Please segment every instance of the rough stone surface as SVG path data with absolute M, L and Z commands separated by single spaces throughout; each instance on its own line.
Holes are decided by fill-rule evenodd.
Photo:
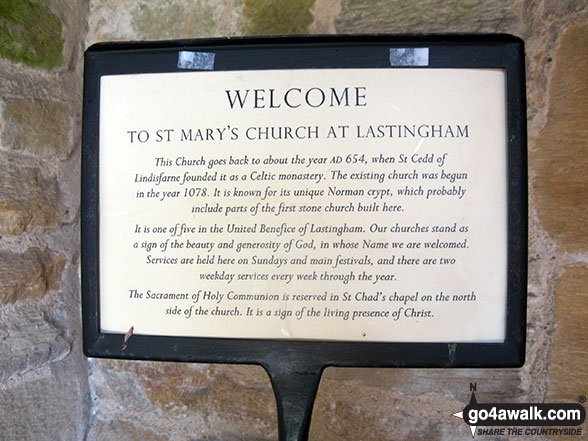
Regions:
M 246 0 L 243 12 L 245 20 L 243 28 L 244 34 L 251 35 L 280 35 L 305 34 L 309 32 L 309 28 L 314 19 L 311 10 L 315 0 Z
M 521 377 L 523 389 L 528 390 L 528 402 L 540 402 L 544 400 L 547 393 L 547 381 L 536 381 L 540 378 L 545 379 L 549 368 L 549 361 L 550 353 L 553 342 L 553 335 L 551 331 L 555 325 L 553 293 L 553 282 L 557 276 L 558 267 L 555 263 L 558 259 L 557 246 L 550 240 L 540 224 L 534 206 L 534 201 L 532 193 L 530 198 L 529 241 L 528 258 L 529 262 L 527 308 L 527 346 L 525 366 L 526 372 Z
M 53 230 L 60 224 L 59 190 L 56 178 L 40 164 L 36 166 L 34 161 L 28 161 L 13 154 L 0 154 L 0 168 L 2 172 L 0 176 L 0 235 L 15 235 L 27 232 L 41 233 Z
M 415 369 L 329 368 L 324 373 L 315 404 L 311 429 L 311 440 L 327 439 L 337 441 L 360 439 L 364 440 L 401 439 L 420 440 L 465 438 L 466 433 L 470 436 L 466 426 L 451 415 L 463 409 L 470 397 L 469 383 L 476 383 L 478 387 L 478 397 L 485 402 L 503 402 L 521 400 L 526 394 L 521 381 L 522 372 L 518 369 L 505 370 L 499 369 L 478 370 L 472 369 L 437 369 L 431 370 Z
M 368 2 L 353 0 L 342 0 L 341 12 L 336 21 L 336 28 L 338 32 L 358 33 L 376 33 L 455 32 L 497 32 L 511 30 L 518 20 L 512 8 L 514 3 L 510 0 L 497 0 L 493 1 L 475 0 L 426 0 L 418 2 L 407 0 L 377 0 Z
M 238 25 L 244 0 L 231 0 L 224 2 L 212 0 L 113 0 L 93 0 L 90 7 L 88 45 L 102 41 L 131 40 L 154 40 L 212 37 L 234 35 L 238 32 Z
M 501 369 L 432 369 L 428 370 L 420 369 L 329 368 L 325 372 L 324 377 L 325 381 L 332 381 L 352 385 L 360 384 L 372 387 L 412 396 L 434 392 L 442 395 L 452 400 L 469 400 L 469 383 L 476 383 L 480 385 L 479 391 L 487 400 L 498 401 L 523 397 L 524 393 L 521 383 L 521 372 L 517 369 L 512 369 L 505 371 Z
M 69 141 L 70 127 L 70 112 L 68 106 L 63 103 L 21 99 L 15 99 L 4 102 L 4 115 L 5 122 L 2 132 L 1 142 L 4 148 L 29 153 L 47 159 L 55 158 L 65 160 L 73 147 Z
M 555 67 L 550 86 L 550 102 L 547 123 L 538 140 L 538 148 L 534 153 L 534 159 L 537 163 L 536 174 L 534 181 L 537 193 L 538 210 L 540 218 L 548 233 L 567 251 L 573 253 L 588 252 L 588 212 L 586 205 L 588 190 L 588 158 L 587 149 L 588 129 L 588 84 L 586 73 L 588 69 L 588 25 L 570 27 L 561 40 L 555 58 Z
M 65 0 L 33 0 L 46 5 L 54 14 L 58 16 L 62 23 L 63 33 L 63 61 L 60 73 L 64 74 L 68 73 L 73 74 L 71 79 L 65 86 L 67 92 L 71 93 L 70 98 L 72 105 L 75 97 L 79 95 L 81 84 L 81 71 L 75 72 L 81 66 L 82 44 L 86 31 L 89 0 L 63 1 Z
M 588 267 L 573 267 L 566 270 L 562 277 L 557 281 L 556 296 L 555 300 L 557 324 L 553 349 L 551 355 L 549 397 L 552 401 L 573 402 L 581 395 L 588 395 L 588 354 L 586 350 L 588 339 L 588 322 L 587 318 L 588 304 Z
M 583 9 L 585 9 L 586 3 L 582 0 L 547 0 L 545 6 L 547 13 L 551 15 L 555 15 L 556 17 L 560 17 L 579 12 Z
M 64 257 L 56 254 L 47 249 L 31 248 L 20 254 L 9 251 L 0 251 L 0 305 L 7 304 L 26 299 L 37 299 L 42 297 L 50 290 L 58 289 L 61 276 L 65 263 Z
M 70 73 L 65 73 L 61 75 L 54 75 L 28 68 L 0 59 L 0 74 L 2 77 L 0 84 L 0 95 L 3 99 L 0 107 L 4 106 L 3 102 L 13 99 L 27 99 L 44 101 L 49 102 L 60 102 L 67 101 L 66 93 L 64 91 L 65 86 L 70 88 L 75 84 L 75 80 Z M 5 122 L 0 122 L 0 130 L 3 130 Z M 0 118 L 2 118 L 3 109 L 0 109 Z
M 313 18 L 313 22 L 310 28 L 311 33 L 316 34 L 336 34 L 335 21 L 341 10 L 341 0 L 315 0 L 312 8 Z
M 3 440 L 12 441 L 46 441 L 79 440 L 84 439 L 84 417 L 80 397 L 84 392 L 83 384 L 84 380 L 79 371 L 71 368 L 70 363 L 63 361 L 51 365 L 47 365 L 21 376 L 17 376 L 0 383 L 0 432 Z
M 430 388 L 426 393 L 405 395 L 391 388 L 369 385 L 359 382 L 352 384 L 343 383 L 326 378 L 321 382 L 314 408 L 309 440 L 317 441 L 322 440 L 339 441 L 356 440 L 375 441 L 391 439 L 408 440 L 467 439 L 466 434 L 471 438 L 467 426 L 451 415 L 463 409 L 465 402 L 449 400 Z M 468 388 L 463 385 L 463 400 L 467 402 L 469 398 Z
M 108 421 L 99 421 L 93 431 L 87 439 L 87 441 L 101 441 L 124 440 L 158 441 L 166 441 L 170 440 L 169 436 L 163 434 L 159 434 L 149 429 L 148 427 L 138 426 L 130 422 L 122 420 L 112 420 Z
M 0 56 L 35 67 L 52 68 L 59 66 L 62 61 L 63 40 L 62 35 L 62 24 L 59 18 L 46 6 L 30 0 L 3 0 L 0 4 Z
M 89 440 L 103 440 L 108 415 L 117 415 L 117 430 L 136 430 L 125 423 L 130 422 L 150 421 L 150 428 L 160 435 L 164 434 L 175 440 L 201 439 L 206 440 L 240 439 L 245 440 L 274 440 L 277 435 L 277 419 L 272 389 L 268 377 L 260 367 L 246 366 L 208 365 L 177 363 L 137 362 L 107 360 L 96 360 L 91 363 L 90 381 L 96 416 L 90 427 Z M 115 410 L 120 403 L 126 403 L 124 415 Z
M 62 331 L 47 314 L 37 310 L 31 305 L 20 305 L 7 308 L 0 309 L 0 382 L 16 375 L 20 375 L 38 368 L 47 363 L 63 359 L 71 351 L 71 343 L 67 341 Z

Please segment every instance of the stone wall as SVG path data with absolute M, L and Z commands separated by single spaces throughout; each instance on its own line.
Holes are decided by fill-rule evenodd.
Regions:
M 572 401 L 588 393 L 588 177 L 588 4 L 582 0 L 373 0 L 89 0 L 0 0 L 0 435 L 6 440 L 277 440 L 276 410 L 269 379 L 260 367 L 102 360 L 86 360 L 81 354 L 81 334 L 79 274 L 79 185 L 82 51 L 97 41 L 187 38 L 238 35 L 328 33 L 477 32 L 506 32 L 522 37 L 526 43 L 529 153 L 529 278 L 527 363 L 520 369 L 465 370 L 381 369 L 326 369 L 314 406 L 311 440 L 442 440 L 471 439 L 467 426 L 451 416 L 469 400 L 469 382 L 476 382 L 481 401 Z
M 79 264 L 79 186 L 81 94 L 81 59 L 88 7 L 84 2 L 3 0 L 0 5 L 0 438 L 7 440 L 84 440 L 91 410 L 86 363 L 81 351 Z

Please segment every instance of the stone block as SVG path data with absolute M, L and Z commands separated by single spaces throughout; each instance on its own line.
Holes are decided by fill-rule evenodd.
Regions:
M 47 365 L 22 376 L 16 377 L 0 383 L 0 430 L 1 438 L 5 440 L 34 441 L 47 441 L 80 440 L 84 439 L 85 429 L 87 422 L 83 409 L 81 398 L 85 392 L 82 384 L 83 378 L 64 361 L 51 366 Z
M 549 382 L 549 401 L 562 402 L 575 402 L 579 396 L 588 394 L 588 354 L 586 350 L 588 341 L 588 268 L 582 267 L 573 267 L 567 269 L 561 278 L 557 281 L 555 299 L 556 325 L 553 347 L 550 359 Z
M 309 32 L 309 28 L 313 21 L 313 15 L 310 9 L 313 7 L 315 0 L 246 0 L 243 10 L 244 25 L 242 30 L 244 35 L 280 35 L 305 34 Z
M 27 304 L 0 308 L 0 382 L 15 375 L 22 375 L 38 368 L 47 363 L 63 359 L 71 351 L 71 343 L 67 341 L 61 329 L 53 323 L 51 319 L 32 305 Z
M 90 385 L 98 414 L 100 418 L 92 424 L 90 439 L 100 439 L 98 433 L 107 421 L 121 420 L 130 421 L 130 416 L 136 421 L 151 420 L 150 428 L 158 437 L 169 433 L 174 440 L 192 439 L 187 433 L 204 440 L 242 439 L 247 440 L 268 440 L 275 439 L 277 432 L 276 406 L 269 379 L 261 367 L 249 366 L 204 365 L 191 363 L 141 362 L 110 360 L 92 360 L 91 365 Z M 120 403 L 125 403 L 125 412 L 119 411 Z
M 231 0 L 222 2 L 215 0 L 118 0 L 114 1 L 102 0 L 92 0 L 90 5 L 91 11 L 89 18 L 89 30 L 87 38 L 88 45 L 101 41 L 126 40 L 154 40 L 210 37 L 235 35 L 238 31 L 238 24 L 241 14 L 243 0 Z
M 588 253 L 588 207 L 587 203 L 588 187 L 588 155 L 586 149 L 586 141 L 588 137 L 588 83 L 585 78 L 588 67 L 588 25 L 569 27 L 562 38 L 554 58 L 555 65 L 549 89 L 549 103 L 548 120 L 538 139 L 531 158 L 535 170 L 534 185 L 536 192 L 537 207 L 540 221 L 551 237 L 566 251 L 572 253 Z
M 514 3 L 509 0 L 486 1 L 482 0 L 425 0 L 418 2 L 407 0 L 377 0 L 373 1 L 349 0 L 341 0 L 341 12 L 336 21 L 336 28 L 338 33 L 397 33 L 434 32 L 498 32 L 511 30 L 518 20 L 516 13 L 513 9 Z
M 42 298 L 48 291 L 58 289 L 61 277 L 65 264 L 65 258 L 46 249 L 30 248 L 22 253 L 16 253 L 9 251 L 0 251 L 0 305 L 13 303 L 21 300 Z
M 405 395 L 384 387 L 342 383 L 325 378 L 321 383 L 314 406 L 309 439 L 315 441 L 321 440 L 338 441 L 358 440 L 367 441 L 394 440 L 450 440 L 471 438 L 468 426 L 451 415 L 456 412 L 461 411 L 469 399 L 468 389 L 463 387 L 465 402 L 448 400 L 438 394 L 435 388 L 423 394 Z
M 525 400 L 526 392 L 522 384 L 523 372 L 519 369 L 424 369 L 328 368 L 323 375 L 314 407 L 310 440 L 328 439 L 333 441 L 398 439 L 423 440 L 435 439 L 450 440 L 471 438 L 467 425 L 451 415 L 461 410 L 470 400 L 470 383 L 477 383 L 477 397 L 484 402 L 508 402 Z
M 112 441 L 116 440 L 143 441 L 166 441 L 170 440 L 169 436 L 162 434 L 158 434 L 148 428 L 143 426 L 139 426 L 127 421 L 116 419 L 115 420 L 105 421 L 99 421 L 90 433 L 86 441 Z
M 17 235 L 25 232 L 36 233 L 42 233 L 56 229 L 61 221 L 59 188 L 56 178 L 52 175 L 39 164 L 14 154 L 5 153 L 0 155 L 0 235 Z
M 587 4 L 584 0 L 546 0 L 545 5 L 545 9 L 548 14 L 552 14 L 558 17 L 566 16 L 572 14 L 577 13 L 581 11 L 586 8 Z
M 521 381 L 522 372 L 518 369 L 409 369 L 349 368 L 328 368 L 323 375 L 324 381 L 335 381 L 348 385 L 356 385 L 393 391 L 406 396 L 416 396 L 433 392 L 443 396 L 450 400 L 460 400 L 469 399 L 469 383 L 477 383 L 479 392 L 485 401 L 506 401 L 524 397 L 525 391 Z
M 3 0 L 0 6 L 0 57 L 6 58 L 32 66 L 50 69 L 61 65 L 63 47 L 62 24 L 59 18 L 44 5 L 30 0 Z
M 72 145 L 69 141 L 70 124 L 70 112 L 68 106 L 63 103 L 23 99 L 15 99 L 4 102 L 4 121 L 1 140 L 3 148 L 23 152 L 47 159 L 66 159 L 71 151 Z
M 68 1 L 58 0 L 32 0 L 40 3 L 44 5 L 61 20 L 62 24 L 63 46 L 63 57 L 62 66 L 63 70 L 71 71 L 81 64 L 80 51 L 86 30 L 89 0 Z M 71 89 L 72 92 L 79 93 L 79 88 L 70 86 L 71 82 L 65 82 L 65 89 Z

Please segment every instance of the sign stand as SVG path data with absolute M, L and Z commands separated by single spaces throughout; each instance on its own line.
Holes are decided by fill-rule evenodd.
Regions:
M 82 171 L 82 298 L 84 353 L 90 357 L 210 363 L 259 364 L 268 372 L 276 396 L 280 441 L 307 440 L 313 403 L 323 369 L 327 366 L 449 368 L 514 367 L 524 364 L 526 312 L 527 216 L 526 115 L 523 41 L 509 35 L 409 35 L 405 36 L 361 36 L 246 38 L 129 43 L 104 43 L 92 46 L 85 53 Z
M 277 404 L 279 437 L 280 441 L 307 441 L 309 433 L 312 409 L 323 368 L 293 361 L 293 364 L 277 363 L 266 368 L 271 380 L 275 395 Z

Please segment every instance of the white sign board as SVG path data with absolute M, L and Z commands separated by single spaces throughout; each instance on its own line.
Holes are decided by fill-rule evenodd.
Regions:
M 135 334 L 170 336 L 397 342 L 501 342 L 505 341 L 507 276 L 507 168 L 506 73 L 500 69 L 305 69 L 291 70 L 189 72 L 101 76 L 100 85 L 99 182 L 100 332 L 124 333 L 133 325 Z

